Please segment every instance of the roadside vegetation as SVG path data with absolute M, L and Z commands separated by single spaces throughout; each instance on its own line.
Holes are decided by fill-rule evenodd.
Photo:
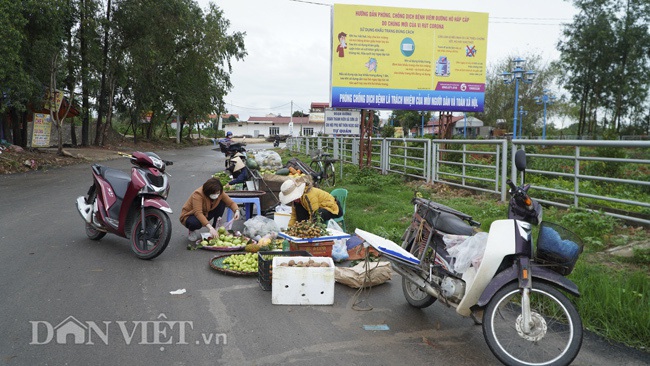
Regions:
M 650 240 L 650 235 L 645 227 L 626 224 L 610 216 L 576 209 L 563 210 L 553 207 L 545 207 L 544 220 L 556 223 L 568 228 L 582 238 L 585 248 L 574 270 L 568 277 L 579 286 L 581 294 L 579 298 L 572 297 L 582 317 L 585 328 L 610 340 L 623 343 L 646 351 L 650 350 L 650 266 L 650 250 L 636 250 L 632 258 L 620 258 L 609 255 L 604 250 L 636 242 L 646 242 Z M 494 220 L 506 218 L 507 203 L 501 202 L 493 195 L 476 193 L 440 184 L 429 184 L 396 174 L 382 175 L 374 169 L 359 170 L 356 165 L 344 165 L 343 181 L 337 181 L 337 186 L 349 190 L 346 207 L 346 225 L 349 233 L 358 228 L 377 234 L 400 244 L 402 234 L 409 224 L 413 210 L 411 200 L 416 194 L 454 208 L 471 215 L 482 224 L 480 229 L 487 231 Z M 278 150 L 285 162 L 294 156 L 305 162 L 310 162 L 309 156 L 285 150 Z

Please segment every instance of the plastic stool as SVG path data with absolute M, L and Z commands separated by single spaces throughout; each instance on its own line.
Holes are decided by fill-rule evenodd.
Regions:
M 246 212 L 246 220 L 250 219 L 253 215 L 253 204 L 256 208 L 256 214 L 261 216 L 261 205 L 259 197 L 244 198 L 236 197 L 230 197 L 234 202 L 238 204 L 243 204 Z M 227 211 L 227 220 L 225 221 L 229 221 L 232 219 L 233 213 L 229 208 Z

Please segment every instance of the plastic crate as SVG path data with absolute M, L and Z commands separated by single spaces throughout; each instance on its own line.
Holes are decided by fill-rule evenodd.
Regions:
M 309 252 L 312 256 L 325 257 L 331 257 L 332 253 L 332 249 L 334 244 L 334 240 L 330 240 L 326 241 L 319 241 L 304 243 L 298 243 L 293 241 L 289 241 L 289 245 L 290 250 L 295 251 L 305 251 Z
M 583 245 L 581 240 L 577 235 L 565 228 L 559 225 L 547 222 L 542 222 L 538 235 L 535 257 L 536 262 L 549 267 L 554 271 L 565 276 L 571 273 L 579 256 L 583 250 Z
M 308 257 L 312 255 L 308 252 L 304 251 L 259 251 L 258 254 L 258 281 L 262 289 L 269 292 L 272 288 L 272 273 L 271 273 L 273 257 L 295 257 L 299 256 Z M 268 259 L 264 259 L 265 255 Z

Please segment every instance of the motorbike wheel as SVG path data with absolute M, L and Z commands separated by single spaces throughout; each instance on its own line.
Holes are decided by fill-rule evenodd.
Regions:
M 171 222 L 166 213 L 158 209 L 152 208 L 145 208 L 145 232 L 141 233 L 142 222 L 141 215 L 138 215 L 131 231 L 131 249 L 138 258 L 147 260 L 155 258 L 163 252 L 168 245 L 171 235 Z
M 544 283 L 534 282 L 530 294 L 530 305 L 532 321 L 531 331 L 525 334 L 522 328 L 521 303 L 521 290 L 516 282 L 505 286 L 496 293 L 485 309 L 483 320 L 483 329 L 484 337 L 493 354 L 503 363 L 507 365 L 569 365 L 577 355 L 581 347 L 583 332 L 581 319 L 575 307 L 565 295 L 553 287 Z
M 404 295 L 408 303 L 412 306 L 418 308 L 425 308 L 433 304 L 437 299 L 433 296 L 429 294 L 424 291 L 420 290 L 416 284 L 404 277 L 402 277 L 402 287 Z M 419 251 L 419 247 L 416 245 L 412 245 L 410 252 L 416 257 L 420 258 Z
M 85 230 L 87 237 L 91 239 L 92 240 L 99 240 L 103 238 L 106 234 L 106 232 L 100 231 L 90 224 L 86 223 L 85 226 Z
M 417 285 L 404 277 L 402 277 L 402 286 L 404 295 L 408 303 L 412 306 L 418 308 L 425 308 L 433 304 L 437 299 L 431 295 L 419 289 Z

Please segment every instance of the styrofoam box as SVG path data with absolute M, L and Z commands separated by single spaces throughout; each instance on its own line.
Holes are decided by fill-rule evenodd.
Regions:
M 331 257 L 282 257 L 278 256 L 273 258 L 272 291 L 272 304 L 281 305 L 332 305 L 334 301 L 335 275 L 335 271 L 334 264 Z M 282 263 L 287 263 L 291 260 L 297 262 L 301 261 L 306 262 L 311 259 L 318 263 L 326 262 L 330 266 L 326 267 L 297 267 L 281 266 Z

